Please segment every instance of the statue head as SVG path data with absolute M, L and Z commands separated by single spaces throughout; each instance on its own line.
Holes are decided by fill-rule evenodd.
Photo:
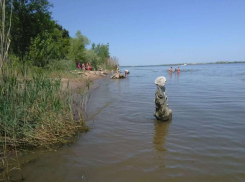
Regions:
M 161 76 L 162 77 L 158 77 L 155 81 L 155 84 L 160 87 L 161 87 L 161 88 L 165 86 L 166 81 L 167 81 L 165 77 Z

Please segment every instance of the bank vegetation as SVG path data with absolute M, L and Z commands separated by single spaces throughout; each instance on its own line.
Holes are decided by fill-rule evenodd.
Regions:
M 69 75 L 76 77 L 71 71 L 76 69 L 76 62 L 85 63 L 90 62 L 93 70 L 104 69 L 115 69 L 118 64 L 117 57 L 111 57 L 109 50 L 109 43 L 105 44 L 99 44 L 91 43 L 89 39 L 78 30 L 75 37 L 71 37 L 68 31 L 51 18 L 51 12 L 52 4 L 47 0 L 0 0 L 0 87 L 0 173 L 2 178 L 6 180 L 10 180 L 9 174 L 12 170 L 21 169 L 21 164 L 18 159 L 20 154 L 24 151 L 32 150 L 37 147 L 49 147 L 53 145 L 60 145 L 71 142 L 78 133 L 89 130 L 86 125 L 83 111 L 86 104 L 82 98 L 89 96 L 80 92 L 79 101 L 75 103 L 74 95 L 67 89 L 64 91 L 61 80 L 62 77 Z

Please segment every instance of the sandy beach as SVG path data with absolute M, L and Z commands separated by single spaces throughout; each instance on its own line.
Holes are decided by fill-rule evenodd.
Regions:
M 110 71 L 91 71 L 90 73 L 86 72 L 85 74 L 81 72 L 77 72 L 80 73 L 83 75 L 83 76 L 79 78 L 74 78 L 70 79 L 66 78 L 62 78 L 61 80 L 63 84 L 63 90 L 67 89 L 67 85 L 69 82 L 69 90 L 73 92 L 84 89 L 89 86 L 87 85 L 91 86 L 92 83 L 96 80 L 98 80 L 103 79 L 107 77 L 107 75 L 111 73 Z

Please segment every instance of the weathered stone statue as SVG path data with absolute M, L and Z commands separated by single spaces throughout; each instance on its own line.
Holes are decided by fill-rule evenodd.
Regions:
M 172 118 L 172 110 L 168 108 L 167 99 L 167 97 L 165 89 L 166 78 L 164 77 L 158 77 L 155 81 L 156 86 L 157 84 L 157 89 L 155 93 L 155 102 L 156 108 L 154 116 L 159 120 L 164 121 L 171 120 Z

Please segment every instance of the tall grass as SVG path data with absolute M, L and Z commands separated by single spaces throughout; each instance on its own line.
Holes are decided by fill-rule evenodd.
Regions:
M 62 84 L 60 79 L 51 79 L 44 75 L 46 74 L 36 72 L 31 74 L 26 77 L 14 68 L 7 66 L 4 70 L 4 74 L 0 76 L 0 145 L 0 174 L 2 168 L 4 172 L 8 172 L 8 156 L 7 151 L 18 151 L 18 150 L 31 148 L 39 146 L 48 146 L 56 144 L 63 144 L 69 142 L 71 138 L 81 131 L 87 130 L 83 117 L 79 117 L 76 121 L 74 118 L 74 101 L 72 93 L 62 91 Z
M 114 57 L 111 57 L 107 59 L 105 63 L 102 64 L 102 68 L 108 70 L 116 70 L 116 69 L 119 64 L 118 58 Z
M 76 69 L 76 66 L 75 61 L 71 60 L 52 60 L 54 61 L 49 61 L 51 62 L 47 65 L 46 65 L 45 69 L 49 70 L 50 71 L 70 71 Z

